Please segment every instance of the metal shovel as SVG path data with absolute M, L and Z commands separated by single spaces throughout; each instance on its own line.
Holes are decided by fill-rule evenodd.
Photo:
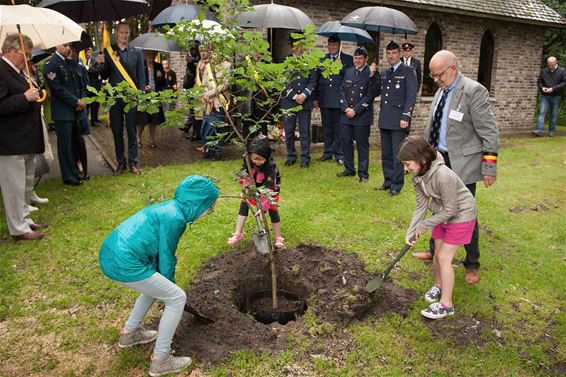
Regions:
M 400 251 L 392 262 L 379 276 L 369 281 L 366 285 L 364 289 L 369 293 L 371 293 L 378 289 L 383 283 L 387 277 L 390 272 L 400 259 L 404 256 L 411 246 L 407 244 L 404 248 Z
M 191 306 L 187 303 L 185 303 L 185 305 L 184 310 L 192 314 L 200 321 L 206 324 L 210 324 L 215 322 L 214 320 L 201 314 L 197 309 Z
M 266 230 L 263 227 L 261 221 L 261 214 L 255 215 L 254 213 L 254 217 L 258 228 L 258 233 L 253 235 L 252 239 L 256 248 L 259 253 L 265 255 L 269 254 L 270 250 L 270 245 Z M 254 208 L 248 200 L 245 201 L 253 212 Z

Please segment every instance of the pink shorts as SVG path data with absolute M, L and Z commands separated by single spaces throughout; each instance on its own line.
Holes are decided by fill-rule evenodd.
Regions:
M 470 221 L 457 223 L 452 223 L 442 224 L 435 226 L 432 230 L 432 239 L 442 239 L 445 243 L 453 245 L 465 245 L 470 244 L 476 221 L 475 219 Z

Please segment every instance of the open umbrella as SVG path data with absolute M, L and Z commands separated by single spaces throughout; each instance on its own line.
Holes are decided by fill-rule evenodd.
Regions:
M 224 35 L 228 34 L 229 30 L 220 25 L 218 22 L 211 20 L 192 20 L 180 26 L 182 31 L 189 32 L 198 33 L 202 29 L 206 34 L 195 34 L 193 39 L 198 41 L 207 42 L 208 36 L 211 39 L 219 38 L 223 38 Z
M 57 11 L 78 22 L 118 20 L 143 13 L 148 10 L 149 4 L 144 0 L 43 0 L 37 7 L 49 8 Z
M 306 25 L 314 25 L 313 21 L 302 11 L 293 7 L 275 4 L 269 4 L 253 5 L 254 11 L 242 12 L 238 17 L 239 26 L 251 28 L 277 28 L 297 30 L 303 30 Z
M 163 9 L 152 21 L 152 26 L 159 27 L 167 25 L 172 26 L 180 22 L 199 18 L 199 13 L 203 12 L 205 20 L 206 19 L 217 21 L 217 20 L 213 13 L 208 10 L 197 5 L 189 4 L 177 4 Z
M 169 40 L 165 39 L 164 35 L 157 33 L 146 33 L 141 35 L 140 35 L 130 42 L 130 45 L 134 47 L 140 48 L 144 50 L 158 51 L 165 52 L 177 51 L 181 51 L 181 48 L 173 42 Z
M 338 21 L 328 21 L 319 27 L 315 32 L 315 34 L 325 37 L 330 37 L 337 34 L 341 41 L 346 41 L 355 42 L 358 44 L 371 43 L 375 43 L 371 36 L 365 30 L 348 26 L 343 25 Z
M 21 33 L 28 36 L 33 42 L 35 48 L 46 49 L 62 44 L 80 40 L 83 28 L 71 19 L 53 10 L 33 7 L 25 5 L 0 5 L 0 45 L 2 44 L 7 33 Z
M 360 8 L 352 12 L 343 18 L 341 22 L 344 25 L 360 28 L 371 31 L 391 33 L 394 34 L 417 34 L 417 28 L 413 21 L 404 13 L 395 9 L 384 7 L 374 6 Z

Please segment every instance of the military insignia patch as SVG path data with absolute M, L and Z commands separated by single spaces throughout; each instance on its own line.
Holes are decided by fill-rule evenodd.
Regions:
M 47 78 L 50 80 L 54 80 L 56 77 L 56 73 L 54 72 L 50 72 L 47 74 Z

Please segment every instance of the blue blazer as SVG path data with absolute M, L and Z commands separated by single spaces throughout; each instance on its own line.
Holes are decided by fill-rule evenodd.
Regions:
M 340 88 L 346 70 L 354 65 L 352 56 L 347 54 L 341 53 L 340 56 L 340 60 L 343 66 L 339 74 L 329 76 L 328 78 L 324 78 L 318 70 L 318 85 L 317 98 L 319 102 L 319 106 L 322 108 L 333 108 L 340 109 L 341 107 L 340 101 L 341 97 L 340 92 Z M 328 52 L 323 60 L 330 59 L 330 55 Z
M 379 77 L 379 73 L 376 72 L 370 79 L 370 70 L 367 64 L 358 75 L 357 70 L 354 66 L 347 69 L 344 76 L 340 90 L 341 98 L 340 102 L 342 113 L 341 120 L 341 124 L 357 126 L 370 126 L 373 122 L 373 104 L 375 97 L 380 94 Z M 344 112 L 348 108 L 353 108 L 356 113 L 355 117 L 351 119 L 346 116 Z
M 307 77 L 301 75 L 295 72 L 292 76 L 292 80 L 287 85 L 281 97 L 281 109 L 289 109 L 300 105 L 292 98 L 297 94 L 305 94 L 307 98 L 302 105 L 302 110 L 313 110 L 313 102 L 315 95 L 317 80 L 317 74 L 316 70 L 312 70 Z
M 410 122 L 412 117 L 417 95 L 417 76 L 415 70 L 411 67 L 401 63 L 397 69 L 391 75 L 388 69 L 383 71 L 381 83 L 381 102 L 378 125 L 380 129 L 395 130 L 403 130 L 400 127 L 400 121 L 403 120 Z
M 55 52 L 45 64 L 43 68 L 43 75 L 51 94 L 51 116 L 54 121 L 74 121 L 78 119 L 78 115 L 76 108 L 78 100 L 84 97 L 82 78 L 79 71 L 73 67 L 74 62 L 68 62 L 57 54 Z

